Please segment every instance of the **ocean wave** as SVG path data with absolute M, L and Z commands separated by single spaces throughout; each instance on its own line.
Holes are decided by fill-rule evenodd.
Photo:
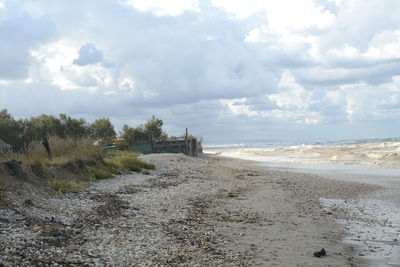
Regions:
M 370 142 L 363 140 L 353 141 L 346 144 L 342 142 L 320 144 L 300 144 L 284 146 L 278 146 L 266 147 L 261 145 L 257 146 L 237 147 L 232 147 L 225 149 L 214 148 L 212 151 L 218 151 L 223 155 L 269 162 L 295 163 L 298 164 L 349 164 L 383 168 L 400 168 L 400 143 L 398 137 L 394 140 L 387 139 L 381 140 L 374 139 Z

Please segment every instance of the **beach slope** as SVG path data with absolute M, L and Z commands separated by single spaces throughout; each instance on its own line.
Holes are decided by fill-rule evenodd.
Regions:
M 178 154 L 153 154 L 141 157 L 155 164 L 158 169 L 149 173 L 134 173 L 121 175 L 115 178 L 91 183 L 83 192 L 49 197 L 34 193 L 22 195 L 4 193 L 3 198 L 15 203 L 13 208 L 0 210 L 0 265 L 81 265 L 121 265 L 250 266 L 350 266 L 360 264 L 356 247 L 341 242 L 344 233 L 334 220 L 347 215 L 340 209 L 327 211 L 319 202 L 320 198 L 347 200 L 371 192 L 377 188 L 368 185 L 323 179 L 315 175 L 273 170 L 257 165 L 253 162 L 204 154 L 196 158 Z M 324 248 L 328 256 L 317 258 L 312 254 Z

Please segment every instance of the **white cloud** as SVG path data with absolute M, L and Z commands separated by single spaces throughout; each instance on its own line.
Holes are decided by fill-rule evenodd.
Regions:
M 326 29 L 334 25 L 335 17 L 332 13 L 325 9 L 321 6 L 317 6 L 313 0 L 293 1 L 289 0 L 273 1 L 260 1 L 254 0 L 250 1 L 230 0 L 212 0 L 211 2 L 214 6 L 221 7 L 229 13 L 234 14 L 236 18 L 243 19 L 248 17 L 257 12 L 264 12 L 267 18 L 269 28 L 275 32 L 284 33 L 311 28 L 321 29 Z
M 328 0 L 328 2 L 332 2 L 336 4 L 337 6 L 341 6 L 341 5 L 343 1 L 344 0 Z
M 0 2 L 0 9 L 5 9 L 5 6 L 3 2 Z
M 257 12 L 265 10 L 265 6 L 262 3 L 262 1 L 256 0 L 241 1 L 229 0 L 211 0 L 211 2 L 213 6 L 222 8 L 227 12 L 232 14 L 238 19 L 244 19 Z
M 171 0 L 167 1 L 157 0 L 127 0 L 125 3 L 143 12 L 151 12 L 158 16 L 176 16 L 188 11 L 191 12 L 200 12 L 198 0 Z
M 94 63 L 92 54 L 82 56 L 82 46 L 78 53 L 79 42 L 67 39 L 63 39 L 56 42 L 41 46 L 39 49 L 31 51 L 31 55 L 37 60 L 38 64 L 46 70 L 47 79 L 54 85 L 63 90 L 86 89 L 91 91 L 95 91 L 108 86 L 111 84 L 112 78 L 108 70 L 104 66 L 88 63 Z M 79 65 L 76 65 L 76 58 L 79 58 Z
M 239 99 L 221 99 L 220 102 L 221 104 L 226 105 L 229 109 L 234 115 L 238 115 L 255 116 L 259 115 L 259 113 L 255 111 L 251 111 L 249 105 L 246 105 L 247 98 L 241 98 Z
M 217 39 L 213 36 L 211 35 L 210 35 L 206 37 L 207 42 L 208 41 L 213 41 Z
M 360 49 L 352 46 L 347 43 L 346 42 L 342 48 L 335 48 L 329 49 L 327 53 L 331 60 L 337 60 L 360 61 L 370 61 L 372 62 L 377 61 L 381 61 L 391 59 L 400 59 L 400 30 L 388 31 L 386 30 L 382 32 L 374 36 L 374 37 L 371 41 L 369 46 L 365 52 L 361 52 Z
M 276 45 L 275 42 L 277 39 L 277 38 L 276 34 L 265 26 L 264 26 L 253 29 L 249 32 L 248 33 L 245 39 L 246 42 L 252 42 L 256 43 L 259 42 L 266 43 L 270 43 Z
M 133 94 L 135 90 L 135 83 L 131 78 L 127 77 L 125 77 L 119 81 L 119 86 L 120 90 L 124 91 L 131 95 L 133 95 Z
M 164 119 L 170 130 L 185 128 L 184 123 L 213 137 L 213 130 L 220 132 L 221 138 L 226 135 L 222 131 L 235 128 L 231 136 L 267 132 L 273 128 L 278 138 L 288 129 L 323 129 L 327 125 L 333 129 L 339 125 L 355 125 L 361 122 L 371 126 L 370 121 L 391 122 L 390 125 L 400 125 L 400 50 L 400 11 L 396 0 L 370 0 L 367 5 L 363 0 L 239 1 L 235 0 L 187 1 L 163 1 L 145 0 L 98 1 L 95 6 L 92 1 L 38 1 L 21 4 L 17 1 L 7 3 L 7 13 L 0 8 L 0 36 L 4 37 L 0 43 L 0 106 L 26 117 L 45 112 L 79 114 L 86 117 L 109 116 L 121 126 L 126 119 L 133 123 L 147 119 L 153 112 Z M 395 132 L 400 132 L 399 126 L 387 126 Z M 22 96 L 33 94 L 32 99 L 24 100 Z
M 311 102 L 311 93 L 305 90 L 303 86 L 302 86 L 296 82 L 295 78 L 289 70 L 285 70 L 282 75 L 281 79 L 278 85 L 281 89 L 281 93 L 273 94 L 269 95 L 270 100 L 275 102 L 279 107 L 286 108 L 292 108 L 307 109 Z

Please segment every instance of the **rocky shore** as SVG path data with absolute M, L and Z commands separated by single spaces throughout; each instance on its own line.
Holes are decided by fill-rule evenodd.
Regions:
M 175 154 L 154 154 L 141 157 L 157 166 L 150 174 L 134 173 L 121 175 L 115 178 L 91 183 L 83 192 L 52 196 L 31 192 L 0 191 L 0 201 L 13 203 L 11 208 L 0 209 L 0 266 L 165 266 L 350 266 L 360 264 L 360 259 L 356 257 L 358 248 L 341 242 L 344 233 L 334 220 L 350 216 L 344 209 L 326 210 L 319 202 L 320 198 L 348 200 L 377 189 L 373 186 L 322 179 L 314 175 L 269 170 L 255 165 L 251 162 L 203 154 L 196 158 Z M 312 253 L 325 247 L 328 256 L 320 258 L 314 257 Z

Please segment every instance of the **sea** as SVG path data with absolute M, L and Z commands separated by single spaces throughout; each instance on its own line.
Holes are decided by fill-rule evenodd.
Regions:
M 278 166 L 296 166 L 300 168 L 303 164 L 309 166 L 315 165 L 314 168 L 320 168 L 324 169 L 323 165 L 346 165 L 357 166 L 365 168 L 400 169 L 400 137 L 392 138 L 358 139 L 331 141 L 281 141 L 277 140 L 255 141 L 248 141 L 233 143 L 222 144 L 214 143 L 206 143 L 203 150 L 207 153 L 221 154 L 226 156 L 245 159 L 274 164 Z
M 359 219 L 338 221 L 347 232 L 347 237 L 342 241 L 359 246 L 359 256 L 365 261 L 367 266 L 400 266 L 400 137 L 385 138 L 337 140 L 290 141 L 274 140 L 262 140 L 225 143 L 211 142 L 204 144 L 204 152 L 229 157 L 251 160 L 269 168 L 274 169 L 299 172 L 316 174 L 323 178 L 377 185 L 382 189 L 372 195 L 351 201 L 336 199 L 320 199 L 320 203 L 328 210 L 337 207 L 347 208 L 351 213 L 359 215 Z

